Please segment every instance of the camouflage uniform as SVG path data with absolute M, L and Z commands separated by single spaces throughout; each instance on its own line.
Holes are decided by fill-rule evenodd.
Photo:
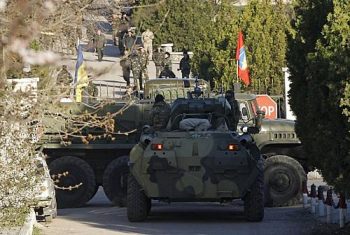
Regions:
M 147 52 L 149 56 L 148 59 L 151 60 L 152 58 L 153 47 L 152 46 L 152 42 L 154 38 L 154 36 L 153 32 L 148 29 L 146 31 L 142 33 L 142 39 L 145 51 Z
M 172 62 L 170 56 L 166 58 L 164 58 L 164 62 L 163 65 L 164 67 L 168 66 L 169 69 L 172 70 Z
M 123 39 L 124 46 L 124 50 L 129 50 L 127 51 L 131 52 L 135 43 L 135 36 L 126 34 L 125 35 Z
M 149 80 L 147 67 L 148 63 L 148 54 L 147 52 L 143 50 L 139 50 L 139 53 L 142 71 L 142 76 L 145 81 Z
M 167 125 L 168 121 L 170 117 L 171 109 L 169 104 L 168 104 L 164 101 L 160 101 L 156 103 L 155 102 L 150 112 L 150 118 L 151 124 L 155 130 L 158 130 L 165 129 Z
M 118 20 L 118 31 L 116 35 L 117 37 L 118 35 L 118 47 L 121 55 L 124 55 L 125 48 L 124 39 L 126 34 L 127 34 L 129 27 L 129 23 L 130 19 L 126 16 L 121 18 Z
M 102 34 L 98 35 L 97 33 L 94 38 L 94 41 L 97 53 L 98 53 L 98 61 L 102 61 L 103 56 L 103 52 L 106 42 L 105 36 Z
M 156 68 L 156 77 L 158 78 L 160 76 L 160 72 L 164 69 L 164 53 L 160 51 L 157 51 L 153 53 L 153 60 L 155 64 Z
M 136 86 L 137 90 L 143 89 L 142 86 L 142 68 L 140 58 L 138 54 L 134 53 L 130 56 L 131 65 L 131 69 L 133 74 L 134 82 L 134 86 Z
M 130 77 L 131 67 L 131 63 L 130 59 L 128 55 L 124 55 L 121 59 L 120 61 L 120 65 L 122 68 L 123 75 L 123 79 L 126 81 L 128 87 L 129 85 L 130 87 Z
M 72 76 L 67 69 L 67 66 L 65 65 L 63 65 L 61 70 L 60 71 L 57 76 L 56 83 L 60 88 L 59 89 L 61 93 L 65 93 L 70 85 L 73 81 L 73 77 Z

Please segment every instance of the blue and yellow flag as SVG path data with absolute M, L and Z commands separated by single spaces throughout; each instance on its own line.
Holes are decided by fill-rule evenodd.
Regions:
M 75 92 L 76 96 L 76 102 L 81 102 L 82 100 L 82 88 L 88 86 L 88 77 L 85 66 L 83 55 L 82 46 L 80 45 L 78 46 L 77 59 L 75 73 L 74 84 L 76 88 Z

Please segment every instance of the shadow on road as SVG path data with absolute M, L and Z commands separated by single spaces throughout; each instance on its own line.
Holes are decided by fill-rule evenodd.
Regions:
M 50 232 L 60 231 L 56 234 L 62 234 L 69 231 L 75 234 L 95 234 L 99 233 L 108 234 L 113 234 L 117 233 L 126 234 L 132 233 L 143 234 L 225 234 L 281 234 L 285 235 L 304 234 L 309 234 L 311 227 L 309 223 L 313 221 L 308 212 L 300 207 L 282 208 L 266 208 L 264 222 L 258 223 L 247 222 L 243 215 L 242 201 L 236 201 L 232 204 L 206 203 L 174 203 L 170 204 L 154 202 L 149 216 L 145 222 L 136 223 L 132 223 L 127 220 L 126 212 L 126 208 L 112 207 L 100 187 L 98 194 L 84 208 L 68 209 L 59 210 L 59 217 L 54 221 Z M 64 230 L 65 226 L 71 230 Z

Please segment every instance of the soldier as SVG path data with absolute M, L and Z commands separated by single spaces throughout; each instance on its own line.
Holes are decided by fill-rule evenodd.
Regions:
M 164 58 L 164 62 L 163 64 L 164 68 L 166 66 L 168 66 L 169 69 L 172 70 L 172 62 L 170 57 L 170 53 L 169 52 L 165 52 Z
M 168 65 L 165 65 L 164 70 L 160 73 L 159 77 L 162 78 L 174 78 L 177 76 L 172 72 L 174 71 L 171 71 Z
M 73 78 L 69 71 L 67 69 L 67 65 L 62 65 L 62 67 L 57 76 L 56 83 L 60 88 L 59 88 L 61 93 L 65 93 L 67 90 L 68 86 L 70 86 L 72 84 L 73 80 Z
M 98 55 L 98 61 L 102 61 L 103 56 L 103 52 L 106 42 L 105 36 L 101 33 L 101 30 L 97 30 L 97 33 L 94 38 L 95 47 Z
M 123 75 L 123 79 L 125 80 L 127 84 L 127 88 L 131 87 L 130 86 L 130 78 L 131 66 L 131 62 L 130 60 L 128 51 L 125 51 L 125 53 L 123 57 L 122 57 L 120 61 L 120 65 L 122 68 Z
M 154 38 L 154 36 L 153 32 L 148 29 L 146 29 L 146 31 L 142 33 L 142 40 L 144 47 L 145 51 L 147 52 L 149 56 L 148 59 L 151 60 L 152 60 L 152 53 L 153 51 L 152 42 Z
M 182 78 L 189 78 L 191 68 L 189 55 L 188 55 L 187 51 L 184 51 L 183 53 L 183 57 L 180 61 L 179 68 L 178 70 L 181 70 L 182 76 Z
M 155 102 L 150 112 L 150 120 L 152 127 L 153 125 L 154 130 L 158 130 L 165 129 L 167 125 L 170 115 L 171 109 L 169 104 L 168 104 L 164 101 L 164 97 L 162 95 L 158 94 L 155 98 Z
M 229 120 L 229 124 L 230 130 L 236 131 L 239 120 L 241 116 L 239 105 L 236 99 L 235 100 L 235 95 L 233 91 L 232 90 L 228 90 L 227 92 L 226 90 L 225 96 L 226 100 L 227 100 L 231 107 L 231 109 L 228 115 Z
M 119 46 L 120 55 L 124 55 L 125 47 L 125 42 L 123 41 L 129 29 L 129 24 L 130 20 L 128 16 L 127 16 L 125 12 L 122 12 L 121 18 L 119 19 L 117 23 L 118 23 L 118 30 L 117 34 L 118 38 L 118 48 Z
M 158 50 L 153 53 L 153 60 L 155 64 L 156 68 L 156 76 L 157 78 L 160 77 L 160 72 L 165 68 L 163 67 L 165 56 L 164 58 L 164 54 L 161 50 L 161 47 L 158 46 L 157 49 Z
M 149 79 L 148 74 L 147 66 L 148 64 L 148 54 L 145 50 L 144 47 L 141 46 L 137 49 L 140 51 L 138 51 L 140 58 L 142 73 L 142 77 L 146 82 Z
M 135 37 L 130 29 L 127 34 L 125 36 L 123 40 L 124 44 L 124 48 L 130 52 L 133 50 L 133 47 L 135 43 Z
M 131 64 L 131 68 L 134 80 L 134 86 L 136 86 L 136 90 L 138 91 L 143 89 L 142 86 L 142 71 L 140 59 L 139 55 L 135 52 L 132 52 L 131 56 L 130 57 Z

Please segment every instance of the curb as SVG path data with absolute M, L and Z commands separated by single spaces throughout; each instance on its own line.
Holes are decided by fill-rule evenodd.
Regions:
M 19 233 L 19 235 L 32 235 L 33 231 L 34 224 L 38 221 L 36 221 L 36 216 L 33 208 L 30 208 L 30 211 L 23 226 L 22 227 Z
M 16 227 L 0 230 L 0 235 L 32 235 L 33 233 L 33 228 L 36 223 L 37 223 L 36 218 L 36 216 L 33 208 L 30 208 L 30 211 L 26 218 L 24 223 L 22 227 Z

